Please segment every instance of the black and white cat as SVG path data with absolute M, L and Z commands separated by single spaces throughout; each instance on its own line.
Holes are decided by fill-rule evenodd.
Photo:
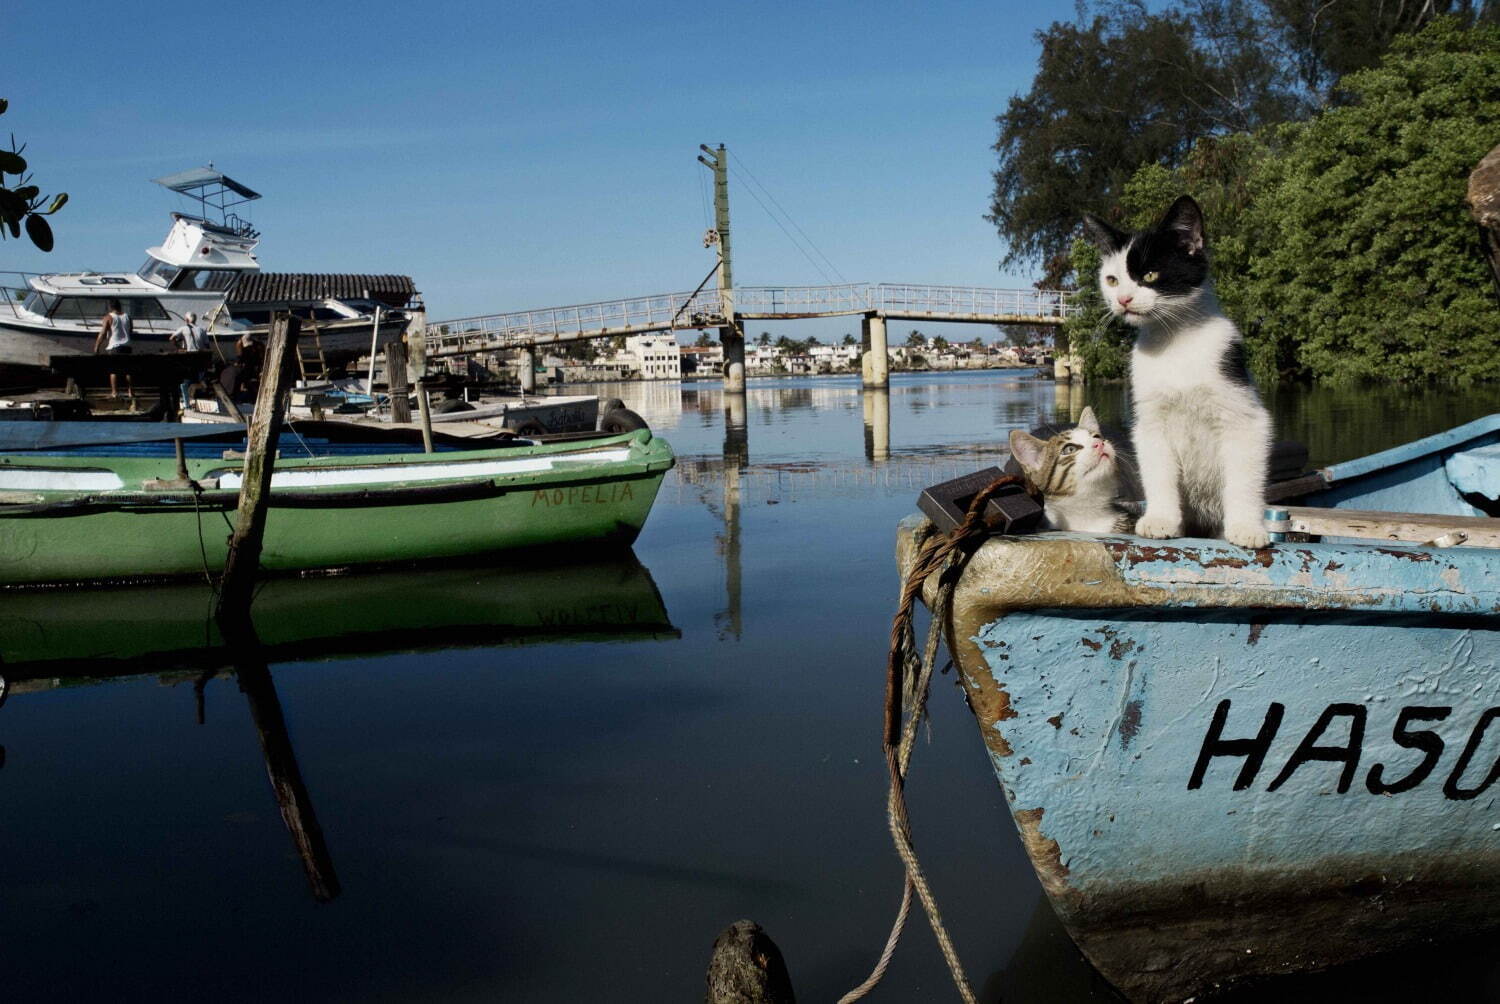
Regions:
M 1103 255 L 1099 277 L 1100 291 L 1112 312 L 1137 330 L 1131 365 L 1131 388 L 1135 417 L 1133 439 L 1147 506 L 1135 529 L 1143 537 L 1213 536 L 1250 549 L 1269 544 L 1263 520 L 1264 494 L 1271 440 L 1271 420 L 1248 375 L 1241 333 L 1222 312 L 1211 285 L 1202 212 L 1192 197 L 1179 197 L 1155 228 L 1130 235 L 1093 216 L 1085 216 L 1086 231 Z

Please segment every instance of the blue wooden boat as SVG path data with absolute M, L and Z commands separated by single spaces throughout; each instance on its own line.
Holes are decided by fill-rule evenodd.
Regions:
M 965 692 L 1027 852 L 1061 922 L 1096 967 L 1133 1001 L 1176 1001 L 1269 975 L 1317 969 L 1430 940 L 1500 927 L 1500 518 L 1500 418 L 1495 416 L 1306 476 L 1269 492 L 1272 546 L 1252 552 L 1215 540 L 1162 540 L 1054 532 L 988 539 L 976 552 L 955 588 L 949 636 Z M 933 527 L 914 516 L 901 525 L 897 554 L 904 569 Z

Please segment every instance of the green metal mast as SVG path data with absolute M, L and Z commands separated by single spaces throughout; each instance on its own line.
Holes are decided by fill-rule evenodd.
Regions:
M 724 305 L 726 318 L 732 318 L 732 264 L 727 173 L 727 150 L 721 142 L 716 151 L 705 145 L 699 145 L 706 157 L 701 155 L 697 158 L 714 172 L 714 182 L 715 230 L 720 261 L 717 285 Z

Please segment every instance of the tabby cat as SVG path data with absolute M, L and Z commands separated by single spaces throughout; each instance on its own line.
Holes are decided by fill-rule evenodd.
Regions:
M 1128 533 L 1133 529 L 1134 517 L 1117 502 L 1119 483 L 1119 458 L 1113 444 L 1101 434 L 1099 425 L 1091 408 L 1085 407 L 1077 425 L 1042 440 L 1020 429 L 1010 431 L 1011 454 L 1044 498 L 1044 515 L 1049 528 L 1097 533 Z
M 1112 313 L 1137 330 L 1131 360 L 1131 388 L 1135 418 L 1133 439 L 1147 506 L 1135 530 L 1142 537 L 1213 536 L 1250 549 L 1268 545 L 1263 515 L 1272 423 L 1247 373 L 1243 341 L 1235 324 L 1223 314 L 1210 282 L 1203 215 L 1191 196 L 1180 197 L 1153 230 L 1127 234 L 1094 217 L 1085 217 L 1086 230 L 1103 255 L 1098 286 Z

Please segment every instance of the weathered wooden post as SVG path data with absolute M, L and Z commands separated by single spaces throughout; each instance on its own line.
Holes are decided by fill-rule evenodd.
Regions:
M 283 404 L 292 381 L 292 365 L 300 323 L 296 316 L 284 314 L 273 319 L 254 412 L 249 426 L 237 515 L 219 593 L 218 612 L 248 610 L 258 570 L 277 443 L 282 426 Z
M 319 902 L 328 902 L 340 894 L 341 887 L 308 791 L 301 775 L 277 693 L 247 609 L 221 611 L 219 619 L 220 631 L 235 657 L 235 671 L 240 690 L 246 697 L 262 751 L 267 773 L 280 813 L 297 850 L 313 897 Z
M 784 960 L 779 949 L 759 925 L 749 920 L 740 920 L 727 928 L 716 938 L 707 976 L 706 1004 L 795 1004 L 795 996 Z
M 417 380 L 417 396 L 424 447 L 424 452 L 429 453 L 434 452 L 432 433 L 432 426 L 429 396 L 425 376 Z
M 408 355 L 406 343 L 399 339 L 388 344 L 385 350 L 388 389 L 391 403 L 391 420 L 395 423 L 409 423 L 411 419 L 409 395 L 410 391 L 408 379 Z

